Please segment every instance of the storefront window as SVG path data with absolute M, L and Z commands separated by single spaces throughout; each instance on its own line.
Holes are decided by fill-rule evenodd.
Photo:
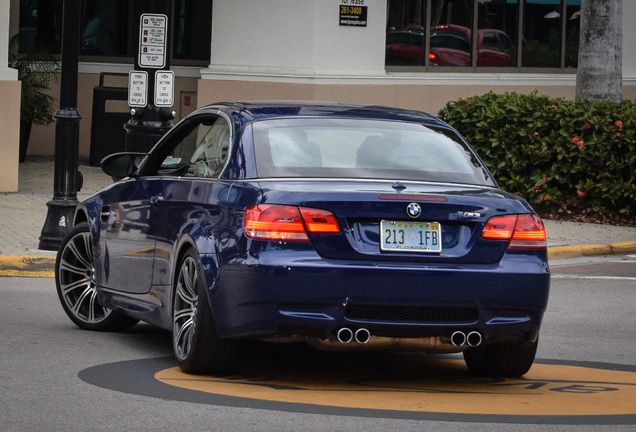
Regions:
M 516 66 L 516 46 L 518 22 L 517 5 L 506 0 L 494 0 L 487 2 L 479 2 L 478 9 L 477 56 L 477 67 L 512 67 Z
M 19 28 L 19 53 L 46 52 L 56 54 L 60 53 L 62 17 L 62 0 L 20 0 Z
M 473 10 L 473 0 L 434 0 L 432 4 L 431 17 L 429 61 L 431 66 L 472 66 L 472 39 L 471 34 Z
M 522 64 L 526 67 L 558 68 L 560 64 L 561 28 L 561 15 L 562 9 L 561 0 L 527 0 L 525 4 L 524 15 L 524 44 L 522 53 Z
M 134 2 L 126 0 L 81 0 L 80 56 L 105 57 L 110 61 L 116 58 L 129 62 L 135 53 L 134 34 L 137 30 L 137 25 L 134 21 Z M 212 0 L 174 0 L 172 16 L 173 40 L 172 58 L 178 61 L 191 61 L 208 62 L 210 57 Z M 20 53 L 29 53 L 35 50 L 44 50 L 56 54 L 61 53 L 62 8 L 63 0 L 20 0 Z
M 201 60 L 210 60 L 212 2 L 211 0 L 175 0 L 174 17 L 173 58 L 178 59 Z
M 133 16 L 132 3 L 124 0 L 85 0 L 82 17 L 82 27 L 80 55 L 116 57 L 131 57 L 135 54 L 132 44 L 132 21 L 128 18 Z
M 576 68 L 578 64 L 579 38 L 580 26 L 580 18 L 581 0 L 568 0 L 567 4 L 566 25 L 565 63 L 565 68 Z
M 469 68 L 475 70 L 482 68 L 571 68 L 577 65 L 580 0 L 388 0 L 386 66 L 417 66 L 429 71 L 445 67 Z M 566 13 L 567 17 L 562 17 L 562 11 Z

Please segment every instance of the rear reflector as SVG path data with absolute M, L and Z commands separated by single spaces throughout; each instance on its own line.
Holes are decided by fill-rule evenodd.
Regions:
M 505 240 L 510 240 L 509 248 L 547 248 L 547 237 L 544 225 L 540 218 L 533 214 L 522 214 L 520 215 L 510 215 L 493 217 L 487 221 L 482 232 L 482 238 L 488 239 Z
M 334 215 L 324 210 L 282 205 L 273 205 L 263 204 L 246 207 L 244 218 L 244 230 L 247 236 L 255 239 L 287 241 L 309 241 L 308 233 L 340 233 L 340 227 Z

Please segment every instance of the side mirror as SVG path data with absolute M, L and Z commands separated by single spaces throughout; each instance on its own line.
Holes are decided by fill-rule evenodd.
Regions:
M 130 176 L 134 176 L 138 174 L 138 169 L 141 162 L 147 155 L 144 153 L 114 153 L 102 159 L 101 164 L 102 171 L 113 178 L 113 181 L 117 181 Z

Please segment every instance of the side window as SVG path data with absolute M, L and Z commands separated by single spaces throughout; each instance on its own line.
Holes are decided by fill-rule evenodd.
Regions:
M 221 117 L 207 118 L 194 126 L 168 153 L 164 158 L 158 170 L 157 174 L 161 176 L 174 176 L 208 178 L 218 178 L 225 166 L 229 152 L 230 138 L 230 129 L 228 123 Z

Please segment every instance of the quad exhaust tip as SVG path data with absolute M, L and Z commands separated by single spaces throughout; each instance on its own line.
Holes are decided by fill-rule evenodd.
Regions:
M 360 344 L 365 344 L 370 341 L 371 335 L 368 329 L 364 328 L 359 328 L 354 332 L 351 328 L 344 327 L 339 329 L 336 335 L 338 342 L 345 344 L 349 343 L 354 341 Z
M 455 346 L 462 346 L 467 344 L 471 347 L 475 347 L 481 345 L 483 338 L 481 334 L 477 331 L 472 331 L 467 334 L 461 331 L 455 331 L 451 336 L 451 343 Z
M 355 339 L 357 343 L 361 344 L 365 344 L 369 342 L 370 338 L 370 333 L 367 329 L 363 328 L 359 328 L 355 333 Z
M 341 343 L 345 343 L 343 344 L 350 343 L 353 339 L 354 335 L 352 330 L 348 328 L 344 327 L 337 332 L 337 340 Z

